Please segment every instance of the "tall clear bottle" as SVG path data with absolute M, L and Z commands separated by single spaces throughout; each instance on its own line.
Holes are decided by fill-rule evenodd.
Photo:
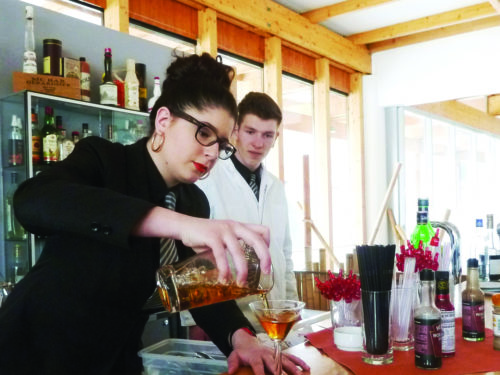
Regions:
M 22 131 L 22 126 L 21 119 L 15 115 L 12 115 L 11 128 L 8 140 L 8 151 L 9 159 L 8 161 L 10 166 L 18 166 L 24 164 L 24 143 Z
M 18 185 L 18 172 L 12 172 L 10 177 L 10 185 L 7 190 L 6 194 L 5 203 L 5 231 L 6 239 L 11 240 L 26 240 L 27 236 L 27 233 L 17 220 L 15 216 L 13 204 L 13 200 L 14 194 L 17 189 Z
M 24 247 L 20 244 L 15 244 L 14 249 L 14 256 L 11 268 L 11 282 L 16 284 L 24 277 L 28 270 L 25 251 Z
M 126 61 L 127 71 L 125 79 L 125 108 L 135 110 L 139 110 L 139 81 L 136 75 L 135 70 L 135 61 L 132 59 L 127 59 Z
M 479 279 L 484 281 L 488 279 L 489 270 L 488 263 L 488 249 L 486 243 L 486 233 L 484 227 L 482 218 L 478 218 L 475 222 L 474 249 L 474 257 L 479 259 L 478 272 L 479 270 Z
M 118 102 L 118 90 L 116 85 L 113 81 L 112 74 L 112 55 L 111 48 L 105 48 L 104 61 L 104 73 L 103 82 L 100 86 L 100 104 L 117 106 Z
M 450 357 L 455 355 L 455 309 L 450 299 L 449 276 L 449 271 L 436 271 L 435 275 L 436 283 L 436 290 L 435 305 L 440 310 L 441 314 L 442 345 L 442 357 Z
M 24 45 L 23 68 L 23 73 L 37 74 L 37 65 L 35 49 L 34 24 L 34 12 L 32 6 L 25 6 L 25 32 Z
M 498 250 L 495 245 L 495 238 L 494 223 L 493 214 L 486 215 L 487 220 L 486 231 L 486 241 L 485 246 L 488 257 L 487 268 L 488 266 L 488 279 L 491 281 L 496 281 L 500 280 L 500 255 L 498 254 Z
M 148 112 L 151 112 L 157 100 L 161 95 L 161 91 L 160 78 L 156 76 L 154 78 L 154 85 L 153 96 L 149 99 L 148 104 Z
M 434 271 L 429 269 L 425 269 L 420 272 L 421 293 L 420 302 L 414 313 L 415 333 L 415 363 L 416 367 L 426 369 L 436 369 L 440 368 L 442 364 L 441 319 L 441 313 L 434 303 Z
M 476 258 L 472 258 L 467 260 L 467 274 L 466 287 L 462 294 L 462 335 L 465 340 L 470 341 L 484 341 L 485 337 L 484 301 L 484 295 L 479 286 L 479 279 L 478 262 Z

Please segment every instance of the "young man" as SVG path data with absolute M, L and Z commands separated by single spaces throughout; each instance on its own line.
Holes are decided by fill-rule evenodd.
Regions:
M 275 299 L 297 299 L 296 281 L 293 270 L 292 253 L 287 205 L 283 184 L 265 169 L 262 162 L 273 146 L 279 134 L 279 127 L 282 120 L 282 114 L 278 105 L 265 93 L 249 92 L 238 106 L 238 124 L 233 133 L 233 143 L 237 150 L 231 159 L 217 163 L 206 179 L 197 181 L 197 185 L 203 190 L 209 201 L 212 218 L 237 220 L 247 223 L 256 223 L 268 226 L 270 230 L 270 250 L 274 273 L 274 286 L 268 298 Z M 248 307 L 248 303 L 257 297 L 249 297 L 238 301 L 241 308 L 252 322 L 256 321 Z

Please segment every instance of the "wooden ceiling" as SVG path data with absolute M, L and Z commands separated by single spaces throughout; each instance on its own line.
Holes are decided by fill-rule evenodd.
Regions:
M 366 46 L 370 52 L 375 52 L 473 31 L 500 26 L 500 0 L 482 0 L 448 1 L 448 5 L 443 7 L 445 0 L 435 0 L 431 2 L 423 0 L 328 0 L 326 5 L 311 9 L 317 4 L 325 4 L 324 0 L 276 0 L 276 2 L 297 12 L 314 24 L 320 24 L 332 31 L 341 35 L 355 44 Z M 416 17 L 410 19 L 406 11 L 412 7 L 419 7 L 420 12 L 415 11 Z M 380 22 L 386 18 L 388 22 Z M 419 13 L 426 16 L 418 17 Z M 473 4 L 466 6 L 460 6 L 464 4 Z

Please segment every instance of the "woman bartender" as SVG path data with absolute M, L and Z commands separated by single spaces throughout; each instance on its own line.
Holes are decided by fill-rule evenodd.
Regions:
M 228 89 L 234 72 L 206 54 L 177 58 L 168 69 L 162 92 L 151 114 L 151 136 L 127 147 L 96 137 L 82 139 L 68 158 L 22 184 L 15 195 L 15 210 L 19 221 L 30 232 L 46 237 L 45 246 L 37 263 L 12 292 L 0 309 L 0 374 L 16 375 L 141 374 L 142 365 L 137 353 L 141 348 L 140 339 L 147 317 L 142 308 L 155 289 L 155 272 L 160 262 L 160 237 L 175 238 L 178 259 L 182 260 L 199 251 L 209 249 L 214 252 L 220 273 L 230 272 L 224 253 L 229 251 L 235 260 L 239 278 L 245 277 L 246 265 L 237 240 L 242 239 L 255 248 L 264 271 L 270 272 L 270 260 L 267 247 L 269 235 L 266 228 L 229 221 L 208 221 L 209 207 L 206 198 L 193 183 L 210 171 L 218 157 L 229 157 L 234 150 L 228 140 L 236 120 L 236 102 Z M 264 367 L 273 368 L 272 351 L 260 345 L 248 329 L 250 325 L 232 301 L 191 310 L 193 318 L 228 357 L 229 370 L 233 371 L 240 365 L 251 365 L 256 373 L 264 375 Z M 308 368 L 301 360 L 291 356 L 284 361 L 288 372 L 298 374 L 297 365 Z M 173 191 L 176 197 L 175 212 L 163 207 L 166 194 Z

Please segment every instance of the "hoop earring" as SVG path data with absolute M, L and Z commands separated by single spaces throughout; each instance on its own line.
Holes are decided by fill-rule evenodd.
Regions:
M 165 139 L 165 135 L 163 134 L 159 135 L 161 136 L 161 140 L 159 144 L 157 145 L 155 145 L 156 141 L 156 136 L 159 134 L 155 132 L 153 135 L 152 140 L 152 151 L 156 153 L 160 152 L 163 146 Z
M 199 180 L 203 180 L 207 178 L 210 174 L 210 171 L 207 172 L 201 176 L 200 176 Z

